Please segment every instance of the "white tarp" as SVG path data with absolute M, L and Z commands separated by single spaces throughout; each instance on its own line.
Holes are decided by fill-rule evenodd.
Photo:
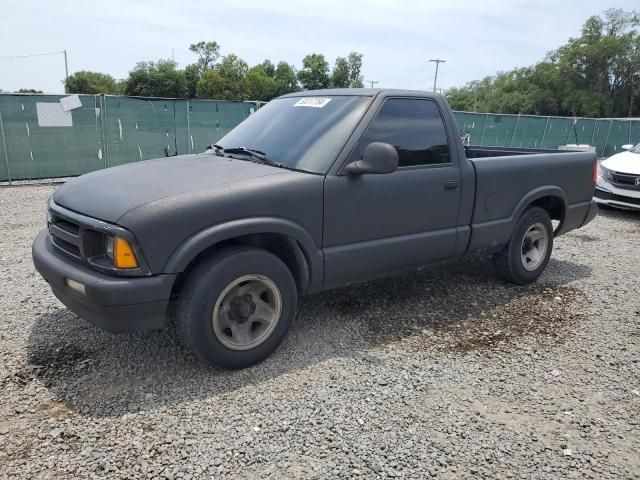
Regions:
M 82 104 L 79 95 L 70 95 L 72 96 L 63 97 L 59 100 L 62 107 L 64 111 L 70 111 L 77 108 L 81 108 Z
M 37 102 L 36 105 L 38 125 L 42 127 L 73 127 L 71 111 L 65 111 L 60 102 L 51 103 Z

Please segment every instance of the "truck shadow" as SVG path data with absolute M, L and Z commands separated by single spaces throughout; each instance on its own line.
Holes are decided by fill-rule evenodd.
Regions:
M 637 226 L 640 224 L 640 211 L 636 211 L 619 209 L 600 205 L 598 208 L 598 216 L 601 216 L 613 219 L 627 223 L 631 223 Z
M 276 353 L 259 365 L 240 371 L 224 371 L 203 365 L 181 347 L 168 331 L 113 335 L 95 328 L 64 309 L 39 317 L 31 330 L 28 343 L 28 370 L 14 374 L 25 382 L 35 379 L 43 383 L 57 398 L 79 414 L 91 417 L 107 417 L 142 411 L 151 411 L 167 406 L 223 394 L 246 386 L 270 381 L 284 375 L 304 375 L 305 368 L 335 357 L 374 359 L 378 349 L 400 348 L 402 352 L 439 349 L 464 355 L 468 352 L 505 348 L 524 335 L 540 336 L 542 341 L 558 341 L 564 328 L 575 320 L 575 302 L 580 296 L 579 290 L 567 283 L 590 275 L 590 268 L 567 261 L 552 260 L 539 283 L 524 287 L 505 284 L 494 277 L 492 264 L 485 262 L 450 266 L 413 275 L 382 280 L 305 297 L 301 301 L 299 313 L 286 340 Z M 548 308 L 555 298 L 559 308 Z

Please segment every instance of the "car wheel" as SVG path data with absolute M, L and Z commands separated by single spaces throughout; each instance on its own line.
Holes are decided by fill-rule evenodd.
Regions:
M 276 349 L 285 337 L 295 314 L 297 302 L 297 288 L 290 270 L 278 257 L 262 249 L 246 247 L 232 247 L 221 251 L 203 260 L 191 271 L 182 288 L 176 311 L 176 325 L 183 342 L 197 357 L 210 364 L 224 368 L 244 368 L 261 361 Z
M 504 249 L 493 256 L 495 266 L 500 277 L 510 282 L 521 285 L 533 282 L 541 275 L 548 263 L 553 247 L 553 229 L 550 217 L 544 209 L 537 207 L 528 208 L 516 223 L 511 239 Z

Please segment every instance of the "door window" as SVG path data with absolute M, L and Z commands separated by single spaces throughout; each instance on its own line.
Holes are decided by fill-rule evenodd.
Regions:
M 398 150 L 400 167 L 449 163 L 450 158 L 446 132 L 439 110 L 435 102 L 425 99 L 393 98 L 385 101 L 381 109 L 368 127 L 351 156 L 350 161 L 361 159 L 365 146 L 373 142 L 384 142 L 392 145 Z

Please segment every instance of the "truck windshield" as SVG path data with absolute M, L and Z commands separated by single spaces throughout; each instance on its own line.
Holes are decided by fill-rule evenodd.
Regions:
M 316 173 L 326 173 L 335 159 L 344 142 L 366 110 L 371 98 L 366 96 L 320 96 L 316 97 L 296 97 L 275 99 L 257 111 L 216 143 L 226 149 L 243 147 L 264 152 L 268 158 L 284 167 Z

